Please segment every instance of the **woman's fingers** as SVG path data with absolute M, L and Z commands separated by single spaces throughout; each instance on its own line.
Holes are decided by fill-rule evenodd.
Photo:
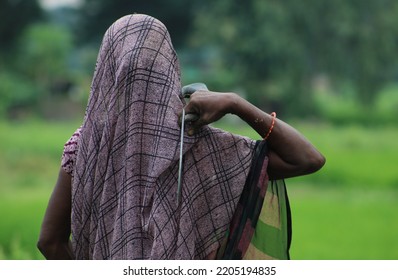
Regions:
M 201 117 L 198 114 L 194 113 L 187 113 L 185 116 L 184 122 L 195 122 Z

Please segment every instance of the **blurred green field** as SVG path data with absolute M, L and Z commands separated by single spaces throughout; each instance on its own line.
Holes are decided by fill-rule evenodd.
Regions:
M 0 224 L 0 259 L 43 259 L 36 248 L 40 224 L 48 200 L 57 177 L 63 144 L 73 132 L 79 123 L 59 123 L 33 122 L 26 123 L 12 123 L 0 122 L 0 211 L 1 215 Z
M 323 124 L 295 123 L 295 126 L 311 140 L 327 158 L 327 163 L 320 172 L 307 176 L 287 180 L 293 219 L 293 238 L 291 254 L 292 259 L 398 259 L 398 141 L 398 127 L 367 128 L 360 126 L 347 126 L 341 127 Z M 78 122 L 58 123 L 34 121 L 22 123 L 12 123 L 0 122 L 0 214 L 0 259 L 43 259 L 35 247 L 43 214 L 58 172 L 62 146 L 79 124 Z M 220 124 L 223 128 L 252 137 L 258 137 L 249 129 L 243 128 L 238 125 Z

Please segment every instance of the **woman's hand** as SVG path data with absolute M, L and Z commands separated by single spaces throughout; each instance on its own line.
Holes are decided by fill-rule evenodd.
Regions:
M 211 92 L 211 91 L 200 90 L 193 93 L 190 97 L 190 102 L 186 105 L 185 110 L 186 117 L 185 121 L 191 123 L 188 131 L 189 136 L 195 133 L 203 126 L 217 121 L 227 114 L 232 113 L 234 105 L 238 96 L 236 94 L 232 93 Z

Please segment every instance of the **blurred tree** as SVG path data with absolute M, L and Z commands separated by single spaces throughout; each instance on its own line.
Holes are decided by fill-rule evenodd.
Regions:
M 68 64 L 68 60 L 72 50 L 72 43 L 69 31 L 59 26 L 46 24 L 36 24 L 28 27 L 18 39 L 18 43 L 15 52 L 19 54 L 13 58 L 12 63 L 5 69 L 0 69 L 0 115 L 11 118 L 18 118 L 31 113 L 38 113 L 42 101 L 47 100 L 53 95 L 57 93 L 66 93 L 65 87 L 71 84 L 71 72 Z
M 16 73 L 12 73 L 4 71 L 0 71 L 0 119 L 8 118 L 13 119 L 23 117 L 29 114 L 33 111 L 37 104 L 38 89 L 32 82 L 27 79 L 22 77 Z
M 362 103 L 368 105 L 372 103 L 378 90 L 388 81 L 392 80 L 398 69 L 398 43 L 398 1 L 392 0 L 365 1 L 359 0 L 346 1 L 342 0 L 308 0 L 304 1 L 288 0 L 250 0 L 246 1 L 228 0 L 219 0 L 213 2 L 207 1 L 195 19 L 196 30 L 194 37 L 197 44 L 205 44 L 210 42 L 221 49 L 223 60 L 223 67 L 234 70 L 235 83 L 243 86 L 250 93 L 249 97 L 265 104 L 272 102 L 281 106 L 287 111 L 293 111 L 305 114 L 312 111 L 311 85 L 315 78 L 321 75 L 326 77 L 337 90 L 340 85 L 351 83 L 360 96 Z
M 194 9 L 199 0 L 184 1 L 176 0 L 170 0 L 166 1 L 158 0 L 153 0 L 149 1 L 145 0 L 116 0 L 112 1 L 102 0 L 84 0 L 80 10 L 80 23 L 77 32 L 82 42 L 94 42 L 98 44 L 107 28 L 117 19 L 125 15 L 135 13 L 144 13 L 155 17 L 161 20 L 168 28 L 173 39 L 174 45 L 178 48 L 182 46 L 188 32 L 190 31 Z
M 16 58 L 21 55 L 18 51 L 18 43 L 19 39 L 29 26 L 33 23 L 43 19 L 44 13 L 37 0 L 24 1 L 20 0 L 0 0 L 0 116 L 14 118 L 29 112 L 26 108 L 35 106 L 36 97 L 39 91 L 34 82 L 28 79 L 16 71 Z
M 2 51 L 6 50 L 11 47 L 11 46 L 25 28 L 31 23 L 39 19 L 43 16 L 43 12 L 37 0 L 21 1 L 23 0 L 0 0 L 0 50 Z
M 58 87 L 69 83 L 70 78 L 70 69 L 68 62 L 73 46 L 70 31 L 60 26 L 48 24 L 37 24 L 29 27 L 20 39 L 20 44 L 18 49 L 20 54 L 16 60 L 17 71 L 33 82 L 42 90 L 41 97 L 51 94 L 60 92 L 64 93 L 62 89 L 58 91 Z

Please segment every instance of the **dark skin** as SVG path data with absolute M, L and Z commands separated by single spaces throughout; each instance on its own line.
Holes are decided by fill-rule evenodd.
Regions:
M 279 119 L 275 119 L 275 124 L 267 140 L 269 148 L 269 161 L 268 172 L 271 179 L 287 178 L 309 174 L 318 171 L 325 163 L 325 158 L 305 137 L 292 127 Z M 188 134 L 194 134 L 204 125 L 217 121 L 227 114 L 233 114 L 238 116 L 247 123 L 263 138 L 268 133 L 273 120 L 272 116 L 264 112 L 235 93 L 218 93 L 200 90 L 192 94 L 189 102 L 185 108 L 187 119 L 193 114 L 200 116 L 190 127 Z M 61 168 L 56 185 L 50 199 L 42 224 L 39 240 L 37 245 L 42 254 L 48 259 L 74 259 L 70 244 L 71 194 L 71 176 Z

